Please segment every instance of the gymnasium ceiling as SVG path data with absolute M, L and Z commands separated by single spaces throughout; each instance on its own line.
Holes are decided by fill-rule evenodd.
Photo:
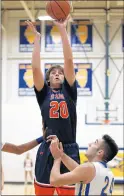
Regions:
M 96 12 L 100 10 L 102 10 L 103 11 L 106 6 L 107 6 L 113 10 L 117 12 L 123 12 L 124 6 L 124 1 L 118 0 L 113 0 L 115 1 L 109 0 L 108 0 L 106 4 L 106 0 L 95 0 L 97 1 L 89 0 L 77 0 L 75 1 L 71 1 L 72 5 L 71 13 L 72 17 L 74 13 L 79 13 L 86 12 L 89 10 L 95 11 L 96 9 Z M 38 1 L 30 1 L 32 0 L 25 1 L 21 1 L 17 0 L 13 1 L 8 0 L 2 0 L 1 4 L 1 8 L 3 11 L 8 10 L 14 11 L 18 10 L 24 10 L 28 16 L 32 16 L 32 19 L 34 16 L 35 20 L 38 16 L 38 15 L 42 13 L 46 13 L 45 10 L 45 6 L 47 1 L 40 0 Z M 118 11 L 119 10 L 121 11 Z

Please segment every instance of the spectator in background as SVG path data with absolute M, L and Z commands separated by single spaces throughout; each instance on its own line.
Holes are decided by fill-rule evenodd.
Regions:
M 28 174 L 30 176 L 32 184 L 33 182 L 33 171 L 32 173 L 33 166 L 33 162 L 30 156 L 30 153 L 28 153 L 27 152 L 26 157 L 24 161 L 24 165 L 25 175 L 25 184 L 27 184 L 28 180 Z

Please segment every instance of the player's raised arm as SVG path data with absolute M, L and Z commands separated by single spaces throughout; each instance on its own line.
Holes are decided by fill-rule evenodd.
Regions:
M 64 60 L 64 73 L 65 77 L 68 82 L 70 86 L 72 86 L 75 80 L 75 74 L 73 60 L 72 50 L 70 45 L 69 40 L 66 29 L 66 24 L 67 26 L 68 17 L 64 22 L 62 21 L 54 21 L 55 24 L 58 28 L 59 29 L 62 41 L 63 48 Z
M 37 90 L 39 91 L 43 88 L 44 84 L 44 80 L 43 75 L 41 70 L 40 53 L 40 38 L 41 36 L 39 32 L 38 33 L 35 27 L 32 22 L 28 21 L 26 21 L 26 23 L 30 28 L 33 33 L 34 33 L 35 37 L 34 43 L 34 47 L 32 55 L 32 66 L 33 76 L 34 84 Z

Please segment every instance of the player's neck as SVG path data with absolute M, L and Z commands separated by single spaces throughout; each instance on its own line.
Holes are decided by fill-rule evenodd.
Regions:
M 89 157 L 89 161 L 92 162 L 102 162 L 102 161 L 99 157 L 95 157 L 90 159 Z
M 49 87 L 53 90 L 56 90 L 61 88 L 61 85 L 59 84 L 55 84 L 57 85 L 52 85 Z

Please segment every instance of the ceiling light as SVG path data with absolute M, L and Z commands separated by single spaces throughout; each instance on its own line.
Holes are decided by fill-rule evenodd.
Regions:
M 49 16 L 39 16 L 38 19 L 41 20 L 55 20 L 53 19 Z

